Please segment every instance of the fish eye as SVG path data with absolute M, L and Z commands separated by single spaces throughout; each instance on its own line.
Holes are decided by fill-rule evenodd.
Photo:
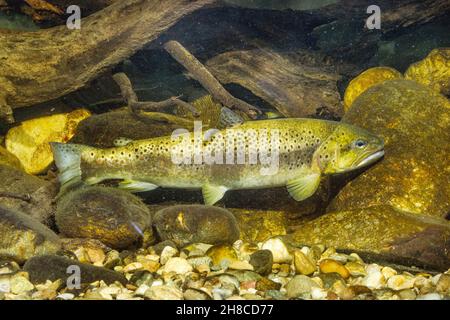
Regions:
M 367 144 L 367 142 L 363 140 L 359 140 L 361 139 L 357 140 L 354 143 L 355 147 L 360 148 L 364 148 Z

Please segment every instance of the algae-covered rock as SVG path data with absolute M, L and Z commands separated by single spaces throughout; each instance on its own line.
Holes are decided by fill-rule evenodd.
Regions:
M 251 242 L 262 242 L 272 237 L 286 234 L 287 230 L 286 214 L 282 211 L 269 211 L 246 209 L 229 209 L 236 218 L 240 231 L 240 236 L 241 240 Z
M 330 186 L 328 177 L 324 177 L 321 182 L 318 189 L 315 194 L 301 202 L 294 200 L 287 191 L 286 187 L 271 188 L 265 189 L 241 190 L 232 190 L 228 192 L 223 200 L 224 204 L 227 208 L 235 208 L 237 213 L 239 208 L 243 212 L 256 212 L 256 218 L 262 214 L 257 213 L 268 211 L 275 212 L 284 212 L 286 225 L 295 225 L 298 220 L 302 220 L 306 216 L 314 215 L 323 213 L 329 201 L 329 194 Z
M 358 98 L 343 119 L 343 121 L 362 127 L 383 138 L 385 142 L 385 156 L 382 161 L 364 172 L 345 186 L 329 207 L 327 211 L 336 211 L 366 208 L 376 205 L 390 205 L 396 209 L 418 214 L 443 218 L 450 212 L 450 177 L 449 173 L 450 159 L 450 103 L 448 99 L 429 88 L 409 80 L 390 80 L 369 89 Z
M 181 247 L 193 243 L 224 244 L 233 244 L 239 237 L 239 229 L 235 217 L 228 211 L 219 207 L 198 205 L 180 205 L 165 208 L 157 212 L 154 217 L 154 225 L 158 234 L 162 240 L 171 240 Z
M 7 258 L 22 263 L 33 256 L 56 253 L 61 247 L 59 237 L 51 230 L 36 220 L 21 212 L 0 206 L 0 258 Z
M 70 113 L 60 114 L 24 121 L 20 125 L 9 130 L 5 142 L 7 150 L 13 154 L 19 159 L 27 173 L 34 174 L 42 173 L 53 161 L 53 155 L 50 147 L 49 142 L 66 142 L 72 138 L 75 132 L 76 127 L 80 121 L 90 116 L 90 112 L 84 109 L 79 109 Z
M 71 143 L 76 143 L 88 145 L 101 148 L 114 147 L 114 140 L 121 138 L 126 138 L 134 140 L 146 139 L 154 137 L 170 135 L 175 129 L 184 128 L 190 129 L 185 124 L 190 124 L 190 120 L 182 123 L 178 123 L 168 122 L 167 119 L 172 115 L 165 115 L 165 120 L 160 117 L 164 114 L 158 113 L 147 113 L 154 115 L 154 120 L 150 118 L 146 121 L 136 117 L 126 109 L 120 109 L 97 115 L 95 115 L 82 121 L 79 125 Z
M 445 270 L 450 266 L 450 243 L 449 239 L 450 233 L 450 228 L 445 221 L 436 221 L 431 218 L 424 218 L 414 214 L 409 214 L 396 210 L 389 206 L 377 206 L 329 213 L 314 220 L 306 222 L 293 234 L 288 238 L 293 240 L 295 245 L 304 245 L 325 244 L 329 246 L 358 252 L 378 254 L 385 259 L 411 265 L 430 267 Z
M 111 270 L 86 264 L 64 257 L 53 255 L 45 255 L 33 258 L 27 261 L 24 266 L 24 271 L 28 272 L 30 280 L 33 284 L 37 284 L 44 283 L 48 280 L 55 281 L 59 279 L 62 279 L 65 285 L 69 277 L 73 277 L 75 274 L 74 270 L 78 270 L 74 266 L 79 268 L 80 273 L 80 284 L 88 284 L 97 281 L 102 280 L 107 284 L 111 284 L 117 281 L 124 285 L 127 283 L 126 278 L 121 274 Z
M 174 130 L 182 128 L 189 130 L 193 130 L 194 126 L 194 121 L 202 121 L 203 129 L 214 128 L 221 128 L 221 112 L 222 106 L 212 100 L 211 96 L 206 96 L 197 100 L 192 103 L 193 107 L 200 113 L 199 117 L 194 117 L 190 111 L 184 109 L 176 110 L 175 115 L 168 112 L 174 110 L 159 110 L 162 112 L 143 112 L 142 115 L 145 116 L 145 120 L 132 114 L 127 108 L 123 108 L 105 113 L 92 116 L 80 123 L 77 129 L 76 133 L 71 142 L 99 147 L 113 147 L 115 139 L 122 138 L 126 138 L 134 140 L 146 139 L 156 137 L 171 135 Z
M 127 192 L 114 188 L 108 188 L 97 186 L 79 189 L 67 194 L 61 198 L 57 205 L 56 220 L 57 225 L 61 233 L 68 237 L 77 238 L 89 238 L 99 240 L 105 244 L 114 248 L 125 248 L 130 246 L 145 236 L 145 232 L 151 232 L 150 226 L 151 220 L 148 209 L 142 201 L 137 197 Z
M 3 165 L 10 166 L 17 169 L 22 170 L 23 170 L 23 167 L 20 161 L 16 156 L 11 153 L 6 149 L 1 146 L 0 147 L 0 165 Z
M 375 85 L 383 82 L 387 80 L 396 79 L 402 78 L 403 76 L 400 72 L 392 68 L 386 67 L 376 67 L 368 69 L 360 74 L 350 82 L 345 91 L 344 98 L 344 107 L 346 112 L 349 109 L 356 98 L 369 88 Z
M 28 174 L 21 170 L 11 166 L 0 164 L 0 203 L 4 206 L 12 209 L 16 209 L 34 218 L 40 222 L 49 225 L 51 218 L 54 214 L 55 208 L 53 200 L 57 193 L 57 187 L 56 183 L 39 178 Z
M 416 81 L 429 87 L 436 91 L 446 95 L 450 95 L 450 48 L 439 48 L 431 51 L 426 58 L 411 65 L 405 72 L 405 78 Z

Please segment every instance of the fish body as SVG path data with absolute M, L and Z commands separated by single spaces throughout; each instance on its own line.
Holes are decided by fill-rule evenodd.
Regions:
M 82 181 L 88 184 L 94 184 L 109 179 L 121 179 L 119 187 L 137 192 L 150 190 L 160 187 L 188 189 L 202 189 L 206 204 L 213 204 L 221 199 L 227 190 L 252 189 L 286 186 L 291 195 L 298 201 L 305 199 L 315 192 L 323 175 L 344 172 L 370 164 L 383 155 L 383 140 L 362 129 L 343 123 L 312 119 L 274 119 L 272 120 L 249 121 L 224 130 L 196 130 L 189 132 L 182 130 L 170 136 L 128 142 L 118 147 L 105 149 L 98 149 L 81 145 L 52 143 L 52 148 L 57 166 L 60 172 L 59 180 L 63 186 Z

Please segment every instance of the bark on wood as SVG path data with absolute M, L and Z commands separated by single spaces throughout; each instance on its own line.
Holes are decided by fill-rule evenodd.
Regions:
M 343 112 L 337 87 L 337 81 L 341 78 L 332 66 L 327 66 L 326 57 L 307 51 L 298 51 L 294 53 L 280 53 L 267 49 L 256 49 L 252 50 L 228 52 L 217 56 L 210 60 L 206 64 L 213 74 L 223 83 L 236 83 L 249 90 L 257 96 L 263 99 L 287 117 L 302 117 L 318 115 L 326 109 L 334 116 L 339 117 Z
M 400 1 L 384 0 L 380 0 L 375 3 L 371 0 L 342 0 L 334 4 L 313 11 L 313 13 L 321 14 L 334 20 L 353 19 L 366 18 L 370 15 L 366 11 L 369 6 L 374 4 L 379 6 L 381 10 L 381 32 L 385 33 L 401 27 L 405 27 L 425 23 L 450 11 L 450 1 L 446 0 L 404 0 Z
M 208 70 L 203 64 L 199 61 L 177 41 L 169 41 L 163 46 L 169 54 L 189 71 L 196 80 L 200 82 L 205 89 L 217 100 L 225 106 L 229 107 L 230 109 L 239 110 L 254 118 L 262 112 L 259 109 L 251 105 L 246 102 L 232 96 L 221 84 Z
M 82 20 L 81 30 L 69 30 L 66 26 L 62 26 L 35 32 L 14 32 L 0 31 L 0 103 L 0 117 L 13 121 L 11 109 L 23 107 L 57 98 L 80 88 L 104 71 L 128 57 L 166 30 L 181 18 L 206 4 L 212 3 L 214 0 L 167 0 L 163 1 L 153 0 L 129 0 L 115 2 L 110 6 Z

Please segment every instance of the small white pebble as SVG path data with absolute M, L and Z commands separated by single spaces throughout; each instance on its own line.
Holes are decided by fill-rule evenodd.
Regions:
M 74 299 L 75 295 L 71 293 L 62 293 L 64 294 L 60 294 L 55 298 L 66 300 L 70 300 Z
M 273 261 L 274 263 L 278 263 L 291 262 L 292 258 L 285 244 L 278 238 L 273 238 L 268 240 L 263 244 L 262 249 L 271 251 L 273 256 Z
M 326 298 L 327 296 L 327 291 L 323 289 L 314 287 L 311 290 L 311 295 L 312 299 L 317 300 L 322 300 Z
M 417 297 L 417 300 L 442 300 L 442 298 L 440 294 L 436 293 L 428 293 L 430 294 L 421 295 Z

